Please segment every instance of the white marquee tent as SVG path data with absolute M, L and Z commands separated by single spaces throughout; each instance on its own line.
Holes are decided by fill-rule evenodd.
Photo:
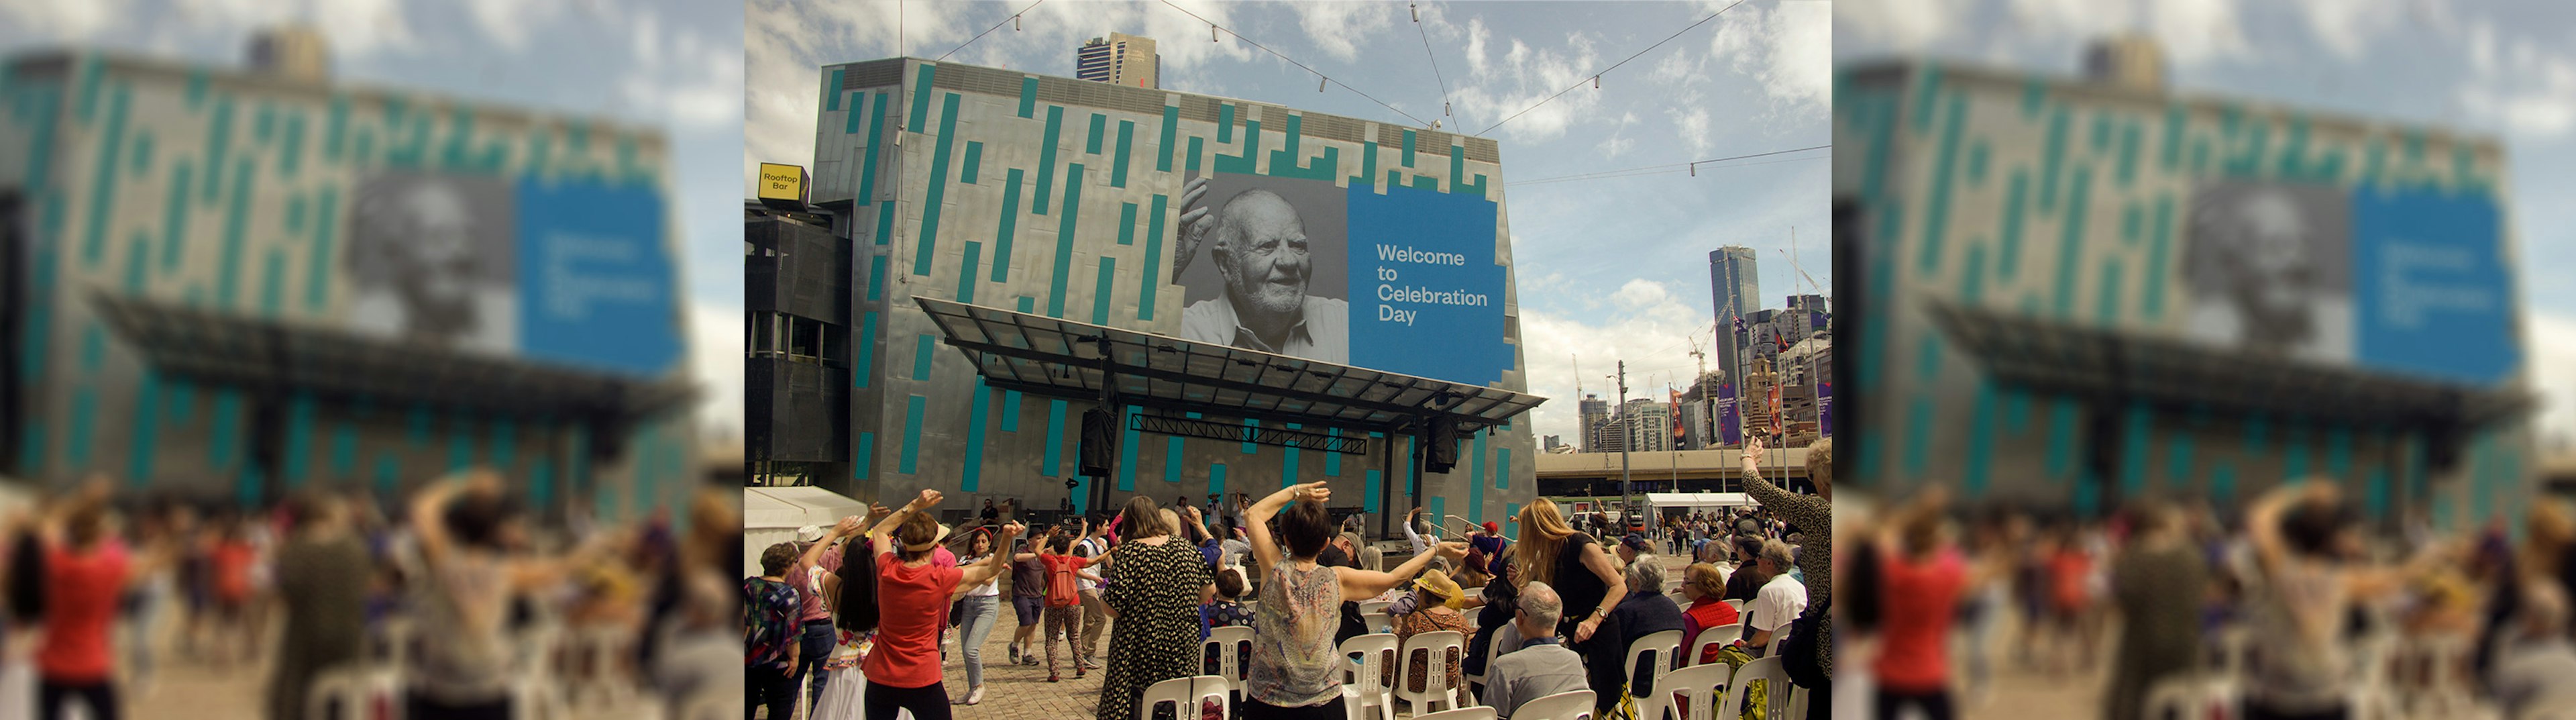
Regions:
M 745 573 L 758 573 L 759 556 L 766 548 L 779 542 L 794 541 L 797 529 L 809 525 L 831 528 L 842 516 L 865 516 L 869 508 L 865 503 L 825 489 L 807 486 L 784 487 L 745 487 L 743 501 Z

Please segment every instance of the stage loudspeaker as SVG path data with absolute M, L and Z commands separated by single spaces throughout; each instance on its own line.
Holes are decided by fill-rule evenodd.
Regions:
M 1422 453 L 1422 470 L 1427 473 L 1449 473 L 1457 463 L 1459 437 L 1455 421 L 1440 419 L 1429 422 L 1421 441 L 1426 443 Z
M 1093 408 L 1084 412 L 1080 439 L 1078 472 L 1082 475 L 1094 477 L 1108 477 L 1117 449 L 1117 413 L 1105 408 Z

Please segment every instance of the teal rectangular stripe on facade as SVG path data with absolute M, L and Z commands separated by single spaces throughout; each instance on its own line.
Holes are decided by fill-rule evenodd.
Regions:
M 1378 504 L 1377 500 L 1380 495 L 1383 482 L 1382 471 L 1374 469 L 1366 471 L 1363 492 L 1363 511 L 1370 513 L 1378 512 Z
M 855 361 L 853 368 L 854 387 L 864 389 L 868 387 L 869 379 L 873 373 L 872 364 L 874 347 L 876 346 L 876 335 L 877 313 L 873 311 L 863 312 L 860 333 L 852 342 L 856 346 Z
M 1249 455 L 1257 454 L 1258 448 L 1257 444 L 1250 442 L 1244 442 L 1240 444 L 1242 454 Z M 1245 419 L 1241 421 L 1246 428 L 1258 428 L 1260 424 L 1257 419 Z
M 1947 116 L 1939 142 L 1922 233 L 1922 241 L 1918 262 L 1918 271 L 1927 275 L 1937 272 L 1942 255 L 1950 203 L 1950 192 L 1954 182 L 1959 143 L 1966 120 L 1965 94 L 1953 92 L 1947 107 Z
M 472 466 L 474 455 L 474 442 L 470 418 L 461 413 L 450 415 L 449 422 L 448 462 L 446 469 L 451 472 L 461 470 Z
M 1062 122 L 1063 110 L 1062 106 L 1049 106 L 1041 140 L 1040 165 L 1035 188 L 1033 213 L 1042 216 L 1049 215 Z
M 1019 428 L 1018 420 L 1023 399 L 1022 394 L 1018 391 L 1006 391 L 1003 398 L 1000 430 L 1008 432 L 1017 432 Z
M 867 114 L 865 110 L 867 93 L 860 91 L 847 92 L 850 104 L 848 112 L 844 113 L 844 134 L 856 134 L 860 132 L 862 127 L 862 120 L 866 119 Z
M 1257 173 L 1261 150 L 1261 122 L 1248 120 L 1244 124 L 1243 142 L 1240 152 L 1234 155 L 1219 155 L 1215 158 L 1214 167 L 1215 172 L 1227 172 L 1245 174 Z
M 905 129 L 914 132 L 919 132 L 926 123 L 930 93 L 934 87 L 933 80 L 936 65 L 925 63 L 919 66 L 916 74 L 917 79 L 911 89 L 912 99 L 910 119 Z
M 1117 244 L 1124 246 L 1133 244 L 1138 209 L 1136 204 L 1131 202 L 1122 202 Z
M 227 211 L 216 295 L 217 305 L 232 308 L 237 297 L 241 259 L 249 215 L 249 201 L 252 196 L 252 162 L 246 158 L 236 162 L 233 185 L 233 196 Z
M 339 191 L 336 185 L 323 187 L 320 193 L 321 202 L 316 212 L 315 242 L 307 266 L 306 308 L 311 311 L 321 311 L 330 301 L 331 260 L 339 225 L 337 219 Z
M 155 459 L 159 451 L 157 441 L 160 413 L 155 412 L 160 383 L 157 373 L 148 368 L 141 372 L 132 416 L 126 479 L 129 484 L 148 485 L 152 479 Z
M 1050 399 L 1049 405 L 1046 435 L 1046 441 L 1042 464 L 1042 475 L 1052 478 L 1060 475 L 1064 428 L 1067 405 L 1065 401 Z
M 206 166 L 205 182 L 200 201 L 210 205 L 218 201 L 222 177 L 219 169 L 224 167 L 228 152 L 231 133 L 230 127 L 234 109 L 231 98 L 227 96 L 217 99 L 208 124 L 208 137 L 206 141 Z
M 877 227 L 873 239 L 873 244 L 881 246 L 888 245 L 892 238 L 895 201 L 890 200 L 879 202 L 876 214 L 877 220 Z
M 1400 166 L 1407 168 L 1414 168 L 1417 143 L 1417 132 L 1408 128 L 1402 131 Z
M 335 477 L 350 477 L 355 471 L 357 456 L 357 431 L 352 423 L 344 421 L 335 425 L 332 431 L 330 469 Z
M 1077 237 L 1078 215 L 1084 168 L 1081 163 L 1070 163 L 1067 170 L 1067 177 L 1054 261 L 1054 273 L 1050 280 L 1050 292 L 1047 304 L 1049 318 L 1063 318 L 1072 259 Z
M 1223 463 L 1213 463 L 1208 467 L 1209 479 L 1209 493 L 1223 495 L 1226 491 L 1228 475 L 1228 466 Z
M 912 371 L 912 380 L 928 382 L 933 366 L 934 348 L 937 343 L 934 336 L 927 333 L 917 335 L 916 351 Z
M 1158 172 L 1170 172 L 1172 168 L 1172 156 L 1176 139 L 1179 109 L 1175 106 L 1164 106 L 1162 114 L 1162 119 L 1157 147 L 1157 161 L 1156 168 Z
M 1006 281 L 1012 257 L 1012 245 L 1020 212 L 1020 193 L 1023 177 L 1023 170 L 1016 168 L 1007 169 L 1003 205 L 999 217 L 991 281 L 998 283 Z
M 281 145 L 279 151 L 279 174 L 283 178 L 292 180 L 298 173 L 303 145 L 304 116 L 300 111 L 287 115 L 281 136 Z
M 1219 107 L 1218 133 L 1215 142 L 1222 144 L 1232 142 L 1234 122 L 1236 114 L 1236 109 L 1233 103 L 1220 102 Z
M 1341 477 L 1342 453 L 1334 452 L 1326 452 L 1322 454 L 1325 459 L 1325 477 Z M 1335 428 L 1326 428 L 1325 431 L 1328 436 L 1339 437 L 1339 430 Z
M 916 474 L 922 422 L 926 406 L 926 397 L 915 394 L 907 396 L 904 433 L 898 467 L 898 473 L 909 475 Z
M 1161 194 L 1156 194 L 1151 197 L 1148 219 L 1148 229 L 1145 244 L 1145 256 L 1139 293 L 1138 320 L 1149 322 L 1153 320 L 1160 278 L 1159 271 L 1162 265 L 1161 251 L 1168 197 Z
M 881 300 L 886 273 L 887 257 L 881 254 L 871 256 L 869 263 L 870 268 L 866 291 L 866 299 L 871 302 Z
M 963 303 L 973 303 L 976 278 L 979 270 L 981 243 L 969 241 L 965 245 L 955 296 L 955 301 Z
M 860 432 L 854 448 L 853 473 L 853 480 L 868 480 L 871 476 L 874 445 L 874 432 Z
M 1186 171 L 1195 173 L 1200 170 L 1204 148 L 1204 138 L 1197 136 L 1190 136 L 1188 140 L 1184 162 Z
M 2073 317 L 2078 275 L 2086 235 L 2087 205 L 2089 200 L 2090 168 L 2079 163 L 2072 172 L 2071 188 L 2065 210 L 2054 295 L 2055 317 L 2068 320 Z
M 913 275 L 926 277 L 930 275 L 937 241 L 938 225 L 949 175 L 949 164 L 960 94 L 947 92 L 943 101 L 939 133 L 934 146 L 926 199 L 922 205 L 922 222 L 918 237 Z
M 1085 148 L 1085 153 L 1095 155 L 1100 154 L 1102 150 L 1102 143 L 1105 130 L 1106 115 L 1099 113 L 1091 113 L 1086 135 Z
M 1116 257 L 1102 256 L 1099 261 L 1093 307 L 1092 323 L 1096 325 L 1107 325 L 1109 309 L 1115 305 L 1114 296 L 1114 286 L 1116 275 Z
M 836 67 L 831 72 L 822 92 L 826 105 L 826 111 L 841 111 L 840 100 L 845 74 L 845 68 Z
M 964 449 L 963 466 L 961 472 L 960 487 L 963 492 L 977 492 L 980 486 L 980 477 L 985 445 L 985 426 L 988 417 L 991 393 L 981 377 L 976 376 L 969 406 L 968 434 Z
M 128 109 L 131 97 L 131 88 L 123 83 L 117 83 L 109 104 L 107 127 L 99 141 L 99 164 L 92 168 L 93 182 L 82 253 L 85 267 L 96 270 L 103 261 L 107 242 L 108 208 L 118 196 L 114 189 L 119 167 L 119 158 L 124 146 Z
M 310 477 L 309 468 L 315 411 L 315 402 L 309 393 L 298 392 L 291 399 L 289 404 L 282 478 L 288 488 L 301 488 Z M 503 466 L 507 462 L 497 462 Z
M 1133 492 L 1135 485 L 1138 447 L 1141 443 L 1139 431 L 1133 429 L 1132 420 L 1135 411 L 1132 405 L 1122 408 L 1118 421 L 1122 432 L 1119 450 L 1120 454 L 1118 483 L 1122 491 Z
M 1472 447 L 1471 470 L 1469 478 L 1469 513 L 1479 515 L 1483 501 L 1487 464 L 1487 438 L 1490 433 L 1481 431 L 1475 433 Z M 1481 522 L 1481 517 L 1470 517 L 1472 522 Z M 1435 521 L 1446 516 L 1435 515 Z
M 183 241 L 191 204 L 187 198 L 194 168 L 187 160 L 179 160 L 172 170 L 167 201 L 164 210 L 163 240 L 161 248 L 161 267 L 164 272 L 171 272 L 180 268 L 185 245 Z
M 1016 116 L 1023 119 L 1032 118 L 1036 99 L 1036 94 L 1039 84 L 1038 78 L 1034 76 L 1023 77 Z
M 1131 157 L 1134 122 L 1126 120 L 1120 120 L 1118 128 L 1110 182 L 1112 187 L 1125 188 Z
M 1511 448 L 1496 448 L 1496 472 L 1494 478 L 1494 487 L 1498 490 L 1508 490 L 1511 476 Z M 1481 512 L 1481 506 L 1479 502 L 1477 512 Z
M 979 174 L 979 168 L 983 144 L 978 141 L 968 141 L 966 148 L 963 163 L 960 170 L 960 182 L 964 184 L 976 184 Z
M 1166 451 L 1164 461 L 1164 480 L 1168 483 L 1179 483 L 1181 479 L 1181 472 L 1184 443 L 1182 438 L 1176 436 L 1167 438 Z M 1212 488 L 1211 492 L 1220 492 Z
M 878 92 L 867 116 L 868 124 L 867 135 L 862 139 L 864 146 L 861 165 L 856 173 L 859 181 L 858 191 L 854 198 L 857 203 L 863 205 L 874 200 L 873 189 L 874 179 L 878 171 L 878 155 L 881 142 L 884 117 L 886 113 L 889 97 L 886 92 Z M 882 245 L 885 241 L 881 231 L 877 242 Z

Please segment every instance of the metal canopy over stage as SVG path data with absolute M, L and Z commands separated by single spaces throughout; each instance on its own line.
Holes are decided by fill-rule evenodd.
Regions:
M 1544 402 L 1545 398 L 1499 389 L 1429 379 L 942 300 L 918 297 L 914 299 L 942 329 L 947 343 L 965 353 L 989 386 L 1036 395 L 1090 401 L 1104 399 L 1173 414 L 1198 413 L 1356 430 L 1407 433 L 1441 420 L 1455 423 L 1459 436 L 1502 424 Z M 1177 428 L 1166 423 L 1146 428 L 1173 434 Z M 1346 452 L 1342 447 L 1315 448 Z

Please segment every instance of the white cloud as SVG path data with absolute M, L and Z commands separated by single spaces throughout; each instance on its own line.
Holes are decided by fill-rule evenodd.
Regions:
M 1392 4 L 1349 2 L 1311 2 L 1291 5 L 1303 30 L 1311 41 L 1328 55 L 1345 62 L 1357 60 L 1360 43 L 1372 35 L 1388 29 L 1395 24 L 1398 14 Z
M 1510 118 L 1498 131 L 1510 140 L 1534 142 L 1554 139 L 1563 135 L 1579 118 L 1595 117 L 1602 95 L 1586 85 L 1564 93 L 1543 105 L 1538 104 L 1570 86 L 1587 81 L 1602 64 L 1590 37 L 1577 33 L 1567 36 L 1564 49 L 1535 48 L 1519 38 L 1512 38 L 1500 64 L 1473 71 L 1456 93 L 1462 129 L 1474 132 Z
M 2009 16 L 2013 24 L 2013 34 L 2030 37 L 2059 37 L 2084 42 L 2110 34 L 2143 30 L 2163 47 L 2168 60 L 2178 67 L 2190 67 L 2252 54 L 2244 35 L 2236 0 L 2010 0 Z
M 111 18 L 127 15 L 124 0 L 0 0 L 0 18 L 34 35 L 63 41 L 86 40 L 110 26 Z
M 649 13 L 636 14 L 631 34 L 633 57 L 627 75 L 618 81 L 618 98 L 631 109 L 650 117 L 658 117 L 684 129 L 722 128 L 733 121 L 740 107 L 734 104 L 744 82 L 743 55 L 727 42 L 710 41 L 700 33 L 677 27 L 665 35 L 656 15 Z
M 1721 15 L 1709 43 L 1710 58 L 1732 58 L 1734 71 L 1757 81 L 1779 110 L 1820 115 L 1830 108 L 1832 11 L 1827 3 L 1787 2 L 1768 8 L 1749 4 L 1739 5 Z M 1728 5 L 1712 1 L 1704 6 L 1713 11 Z
M 1711 322 L 1703 310 L 1688 305 L 1662 284 L 1638 278 L 1622 285 L 1614 309 L 1577 318 L 1523 308 L 1521 326 L 1529 392 L 1552 400 L 1531 413 L 1537 435 L 1556 434 L 1579 445 L 1578 379 L 1583 391 L 1615 399 L 1617 386 L 1610 378 L 1618 361 L 1627 361 L 1630 398 L 1660 397 L 1666 384 L 1686 384 L 1697 367 L 1687 354 L 1695 337 L 1703 347 L 1710 343 Z
M 1836 26 L 1854 31 L 1858 36 L 1887 46 L 1889 50 L 1904 52 L 1918 51 L 1942 40 L 1951 30 L 1950 21 L 1965 9 L 1958 3 L 1947 0 L 1842 0 L 1834 4 Z
M 1682 102 L 1666 111 L 1675 126 L 1675 133 L 1689 149 L 1689 159 L 1697 159 L 1707 155 L 1714 145 L 1711 114 L 1706 106 L 1693 102 Z
M 362 57 L 383 51 L 411 48 L 419 41 L 410 33 L 411 22 L 401 0 L 290 0 L 279 2 L 260 0 L 174 0 L 172 7 L 177 22 L 199 36 L 244 37 L 250 31 L 287 22 L 308 23 L 326 35 L 333 55 L 349 58 Z M 36 0 L 40 4 L 76 5 L 91 4 L 87 1 Z
M 538 30 L 562 14 L 566 6 L 558 0 L 467 0 L 465 5 L 476 26 L 502 47 L 515 52 L 525 49 Z
M 2541 138 L 2559 137 L 2576 128 L 2576 58 L 2543 48 L 2525 38 L 2515 38 L 2506 50 L 2490 29 L 2481 24 L 2471 26 L 2467 40 L 2473 73 L 2458 89 L 2458 106 L 2476 122 L 2510 133 Z
M 2576 317 L 2545 312 L 2529 313 L 2526 337 L 2530 351 L 2526 361 L 2533 370 L 2533 381 L 2544 405 L 2536 425 L 2545 447 L 2562 442 L 2576 442 Z
M 703 393 L 697 413 L 701 425 L 740 437 L 744 427 L 744 398 L 745 356 L 743 341 L 745 314 L 742 308 L 692 302 L 688 309 L 692 378 Z
M 2378 0 L 2307 0 L 2294 5 L 2304 10 L 2303 16 L 2309 29 L 2319 42 L 2345 60 L 2359 59 L 2363 56 L 2370 42 L 2377 34 L 2396 27 L 2404 14 L 2402 5 Z
M 1483 73 L 1487 67 L 1487 42 L 1491 33 L 1483 24 L 1481 18 L 1471 18 L 1467 27 L 1467 39 L 1466 52 L 1472 73 Z

